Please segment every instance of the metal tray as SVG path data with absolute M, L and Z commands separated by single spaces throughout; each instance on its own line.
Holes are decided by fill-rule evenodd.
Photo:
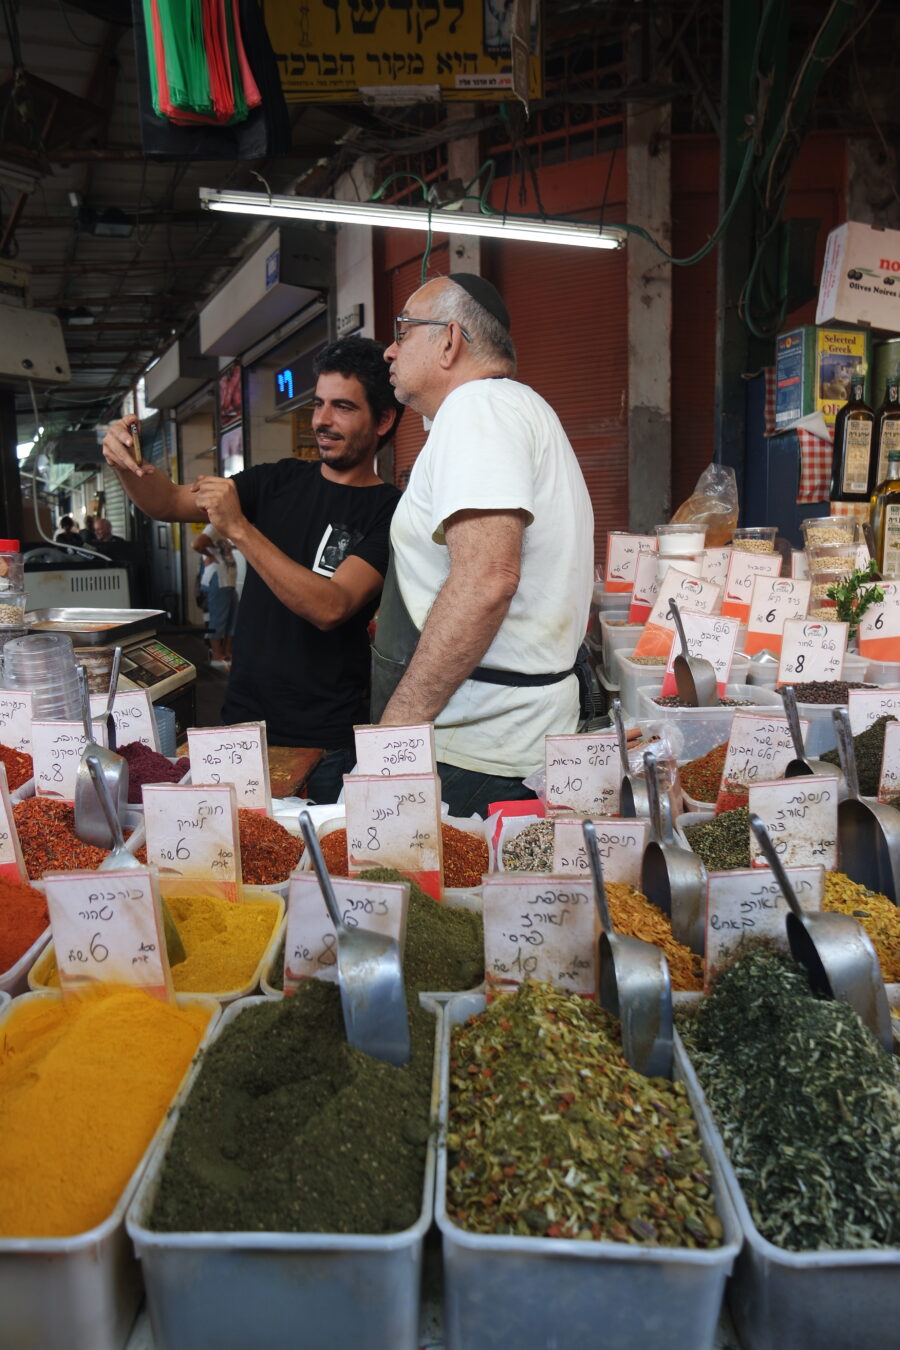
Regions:
M 26 613 L 25 621 L 30 633 L 51 631 L 68 635 L 76 647 L 114 645 L 126 637 L 149 629 L 156 630 L 158 621 L 166 612 L 158 609 L 136 609 L 60 607 L 33 610 Z

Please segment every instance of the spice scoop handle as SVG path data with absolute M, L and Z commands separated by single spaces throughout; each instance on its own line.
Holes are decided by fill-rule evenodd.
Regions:
M 669 606 L 669 610 L 674 620 L 682 651 L 682 655 L 686 658 L 690 658 L 690 653 L 683 623 L 677 603 L 671 599 Z
M 781 687 L 780 691 L 796 758 L 802 761 L 805 757 L 805 749 L 802 736 L 795 693 L 793 686 L 786 684 Z
M 320 846 L 310 815 L 305 809 L 299 813 L 299 822 L 304 841 L 313 865 L 325 903 L 334 926 L 339 935 L 346 931 Z
M 121 850 L 126 848 L 123 832 L 112 797 L 109 787 L 104 777 L 99 760 L 95 754 L 87 753 L 84 758 L 88 768 L 116 850 Z
M 758 815 L 750 813 L 749 824 L 789 906 L 798 920 L 803 921 L 805 916 L 796 894 L 766 829 Z
M 607 937 L 612 935 L 613 931 L 607 895 L 605 889 L 595 827 L 591 820 L 583 820 L 583 835 L 594 885 L 595 900 L 602 928 Z
M 622 716 L 620 699 L 612 699 L 610 706 L 610 710 L 616 734 L 622 771 L 626 776 L 629 772 L 629 764 L 627 750 L 627 744 Z
M 833 708 L 832 715 L 842 772 L 846 781 L 850 798 L 860 798 L 859 777 L 854 743 L 850 723 L 848 709 L 843 707 Z

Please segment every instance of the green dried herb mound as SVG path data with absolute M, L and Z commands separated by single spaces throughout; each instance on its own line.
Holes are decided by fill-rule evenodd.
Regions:
M 249 1007 L 230 1023 L 206 1052 L 201 1071 L 184 1106 L 167 1153 L 149 1227 L 163 1231 L 284 1231 L 381 1234 L 410 1228 L 421 1211 L 427 1148 L 435 1017 L 410 1000 L 411 1061 L 398 1069 L 347 1045 L 338 986 L 310 978 L 292 998 Z
M 664 1079 L 649 1079 L 629 1067 L 622 1053 L 618 1022 L 593 1002 L 537 982 L 526 982 L 515 992 L 499 996 L 478 1016 L 454 1030 L 451 1049 L 447 1205 L 452 1220 L 469 1231 L 495 1234 L 616 1241 L 642 1245 L 714 1248 L 724 1235 L 712 1195 L 712 1180 L 684 1086 Z
M 819 999 L 811 992 L 805 970 L 780 954 L 756 949 L 726 970 L 695 1013 L 676 1013 L 678 1027 L 714 1113 L 757 1228 L 771 1243 L 792 1251 L 894 1247 L 900 1245 L 900 1068 L 896 1059 L 886 1055 L 855 1013 L 845 1004 Z

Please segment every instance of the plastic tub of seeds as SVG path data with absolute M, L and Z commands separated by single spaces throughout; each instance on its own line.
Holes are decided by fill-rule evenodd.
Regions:
M 870 1350 L 890 1344 L 900 1317 L 900 1247 L 787 1249 L 768 1240 L 760 1232 L 687 1048 L 676 1032 L 676 1052 L 702 1126 L 710 1130 L 709 1139 L 739 1220 L 745 1240 L 727 1288 L 728 1304 L 744 1350 L 770 1350 L 774 1347 L 810 1350 Z M 841 1093 L 824 1091 L 809 1094 L 809 1112 L 846 1125 Z M 806 1226 L 818 1235 L 825 1232 L 825 1214 L 836 1202 L 827 1177 L 815 1174 L 821 1209 L 806 1212 Z M 811 1161 L 821 1146 L 822 1130 L 814 1142 L 802 1132 L 796 1135 L 798 1170 L 809 1178 Z M 786 1078 L 796 1075 L 802 1085 L 805 1075 L 803 1062 L 792 1063 Z M 765 1223 L 765 1198 L 761 1191 L 753 1207 Z M 775 1102 L 783 1119 L 790 1119 L 780 1088 Z M 748 1124 L 746 1120 L 731 1135 L 740 1142 Z M 794 1183 L 799 1197 L 807 1190 L 800 1175 Z M 859 1211 L 859 1225 L 866 1225 L 873 1216 Z M 885 1191 L 885 1205 L 892 1203 Z
M 447 1004 L 441 1059 L 441 1146 L 438 1159 L 435 1217 L 442 1234 L 444 1279 L 444 1342 L 447 1350 L 585 1350 L 632 1350 L 643 1345 L 659 1350 L 712 1350 L 725 1284 L 740 1246 L 740 1231 L 707 1123 L 700 1122 L 699 1145 L 712 1173 L 712 1191 L 722 1245 L 701 1249 L 613 1240 L 490 1234 L 463 1228 L 449 1214 L 449 1065 L 452 1028 L 485 1011 L 485 998 L 463 995 Z M 573 1163 L 571 1173 L 546 1203 L 560 1213 L 572 1187 L 579 1188 L 585 1177 Z M 596 1150 L 598 1180 L 601 1185 L 605 1144 L 598 1133 Z M 611 1144 L 622 1126 L 609 1120 Z M 499 1183 L 491 1179 L 495 1191 L 504 1185 L 502 1169 L 498 1166 Z M 676 1077 L 682 1077 L 682 1065 L 676 1062 Z M 535 1166 L 547 1173 L 539 1159 Z
M 657 694 L 662 690 L 667 662 L 653 658 L 634 659 L 632 652 L 620 648 L 614 655 L 618 670 L 621 705 L 626 716 L 638 718 L 641 713 L 639 690 L 654 687 Z M 750 658 L 741 652 L 734 652 L 729 679 L 730 683 L 744 683 L 750 666 Z
M 861 525 L 858 519 L 848 516 L 825 516 L 805 519 L 800 523 L 806 549 L 819 545 L 838 543 L 839 544 L 849 543 L 855 545 L 861 542 Z
M 777 532 L 777 526 L 748 526 L 734 529 L 731 545 L 733 549 L 737 551 L 761 553 L 770 553 L 774 551 Z
M 0 1237 L 0 1350 L 123 1350 L 143 1297 L 140 1267 L 125 1229 L 125 1213 L 167 1120 L 165 1113 L 108 1216 L 93 1228 L 73 1236 L 37 1238 Z M 206 1008 L 210 1016 L 191 1063 L 196 1063 L 213 1033 L 221 1011 L 214 999 L 178 998 L 179 1007 Z M 34 1000 L 60 1000 L 58 992 L 24 994 L 0 1010 L 0 1039 L 18 1010 Z M 177 1102 L 185 1089 L 190 1066 L 172 1099 Z M 99 1148 L 98 1139 L 87 1144 Z
M 613 653 L 620 649 L 634 649 L 644 626 L 643 624 L 627 623 L 627 615 L 622 619 L 611 620 L 601 616 L 601 650 L 603 667 L 611 678 L 616 678 L 616 674 Z
M 185 941 L 187 960 L 171 967 L 176 993 L 187 996 L 200 995 L 226 1005 L 254 993 L 274 954 L 285 913 L 285 903 L 282 897 L 270 891 L 243 888 L 237 901 L 226 900 L 217 890 L 216 883 L 185 878 L 179 881 L 162 879 L 160 886 Z M 55 947 L 51 941 L 29 969 L 28 984 L 32 991 L 58 987 Z M 238 972 L 241 982 L 223 988 L 221 974 L 228 970 Z
M 728 683 L 725 690 L 725 696 L 735 701 L 733 705 L 693 708 L 663 706 L 653 700 L 659 695 L 652 689 L 639 688 L 640 712 L 639 717 L 642 724 L 661 720 L 676 727 L 682 733 L 683 745 L 678 758 L 685 760 L 698 757 L 729 738 L 733 714 L 738 710 L 747 711 L 753 705 L 765 708 L 784 708 L 780 696 L 772 690 L 756 686 Z
M 185 1101 L 197 1081 L 198 1069 L 163 1131 L 127 1217 L 127 1227 L 142 1266 L 154 1343 L 186 1350 L 245 1350 L 260 1343 L 262 1324 L 270 1344 L 344 1350 L 418 1350 L 419 1304 L 424 1241 L 432 1219 L 436 1148 L 433 1134 L 428 1139 L 419 1211 L 414 1223 L 400 1231 L 378 1234 L 278 1231 L 165 1231 L 150 1225 L 163 1184 L 167 1158 Z M 437 1114 L 442 1010 L 425 999 L 422 1004 L 435 1019 L 435 1052 L 431 1071 L 430 1115 Z M 285 1007 L 295 1000 L 275 1004 L 261 996 L 230 1005 L 221 1021 L 216 1038 L 247 1010 L 258 1006 Z M 319 1162 L 311 1185 L 320 1185 L 331 1203 L 330 1165 Z M 371 1118 L 359 1127 L 360 1170 L 365 1167 L 365 1131 L 377 1127 Z M 340 1163 L 343 1176 L 356 1168 L 353 1156 Z M 290 1190 L 290 1158 L 286 1158 L 284 1186 Z M 211 1162 L 219 1166 L 216 1142 L 211 1143 Z M 358 1189 L 365 1194 L 364 1179 Z

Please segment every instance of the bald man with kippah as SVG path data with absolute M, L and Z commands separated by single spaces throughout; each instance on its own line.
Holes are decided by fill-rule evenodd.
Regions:
M 497 289 L 480 275 L 457 273 L 429 281 L 412 295 L 395 322 L 394 342 L 384 352 L 397 399 L 423 415 L 430 430 L 391 525 L 392 558 L 385 581 L 373 652 L 373 718 L 388 726 L 433 722 L 443 797 L 454 815 L 486 814 L 490 802 L 531 797 L 521 780 L 543 764 L 545 735 L 578 730 L 579 687 L 573 666 L 587 627 L 593 580 L 593 517 L 589 494 L 578 461 L 555 413 L 536 392 L 515 380 L 516 358 L 507 309 Z

